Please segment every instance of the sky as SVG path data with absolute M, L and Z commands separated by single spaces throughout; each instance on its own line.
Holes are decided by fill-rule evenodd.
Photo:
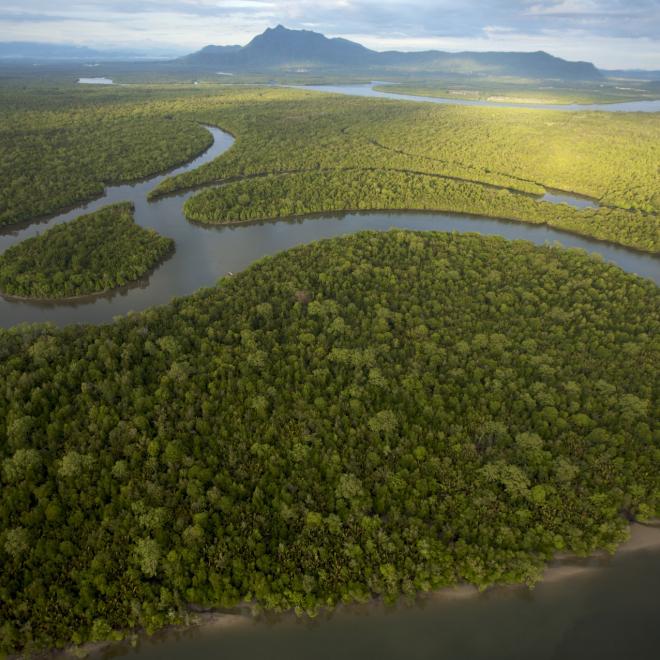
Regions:
M 660 0 L 242 0 L 68 0 L 64 2 L 49 0 L 2 0 L 0 7 L 0 41 L 36 41 L 73 44 L 105 48 L 126 48 L 183 54 L 208 45 L 244 44 L 266 28 L 281 24 L 293 29 L 309 29 L 354 40 L 376 50 L 487 50 L 546 51 L 566 59 L 591 61 L 601 68 L 627 68 L 660 69 Z

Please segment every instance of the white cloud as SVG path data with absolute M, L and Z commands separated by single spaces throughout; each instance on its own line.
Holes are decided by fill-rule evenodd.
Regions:
M 597 4 L 592 0 L 564 0 L 560 2 L 540 4 L 534 4 L 526 10 L 526 13 L 533 15 L 572 14 L 580 14 L 593 12 L 598 10 Z M 606 10 L 602 7 L 600 7 L 600 13 Z

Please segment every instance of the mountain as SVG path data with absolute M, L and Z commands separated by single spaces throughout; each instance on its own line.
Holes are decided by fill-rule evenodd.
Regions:
M 483 75 L 572 80 L 591 80 L 601 78 L 600 73 L 591 62 L 571 62 L 551 55 L 543 51 L 531 52 L 469 52 L 451 53 L 439 51 L 412 52 L 406 53 L 393 51 L 380 54 L 392 66 L 408 70 L 419 70 L 458 74 L 478 74 Z
M 338 65 L 349 66 L 371 62 L 377 54 L 361 45 L 342 38 L 328 38 L 321 34 L 306 30 L 289 30 L 279 24 L 276 28 L 269 28 L 263 33 L 255 37 L 239 52 L 243 62 L 258 64 L 268 61 L 271 65 L 304 64 Z
M 330 39 L 321 34 L 305 30 L 290 30 L 278 24 L 253 38 L 246 46 L 207 46 L 201 50 L 180 59 L 192 65 L 208 65 L 212 67 L 221 66 L 227 68 L 233 68 L 237 71 L 309 67 L 315 68 L 364 66 L 373 60 L 377 53 L 349 40 L 338 38 Z
M 221 46 L 209 45 L 194 54 L 195 61 L 212 65 L 220 59 L 232 53 L 234 53 L 242 49 L 242 47 L 238 45 L 230 46 Z M 181 60 L 188 60 L 190 56 L 182 57 Z
M 509 76 L 540 78 L 560 78 L 566 80 L 598 80 L 602 76 L 593 64 L 586 62 L 570 62 L 541 51 L 529 53 L 509 52 L 474 52 L 452 53 L 440 51 L 408 52 L 389 51 L 379 52 L 371 50 L 357 43 L 341 38 L 328 38 L 321 34 L 306 30 L 291 30 L 279 25 L 255 37 L 244 47 L 229 47 L 209 46 L 180 60 L 187 65 L 212 68 L 218 67 L 235 72 L 255 72 L 279 70 L 307 71 L 315 70 L 389 71 Z

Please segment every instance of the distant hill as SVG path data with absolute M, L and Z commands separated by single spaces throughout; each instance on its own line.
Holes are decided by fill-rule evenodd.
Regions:
M 91 59 L 99 57 L 101 52 L 90 48 L 70 45 L 58 44 L 51 44 L 35 42 L 0 42 L 0 58 L 11 59 Z
M 234 72 L 280 70 L 299 71 L 348 69 L 370 71 L 411 71 L 433 73 L 450 73 L 547 78 L 560 78 L 566 80 L 595 80 L 602 76 L 593 64 L 586 62 L 570 62 L 541 51 L 528 53 L 516 52 L 474 52 L 452 53 L 440 51 L 408 52 L 389 51 L 377 52 L 349 40 L 338 38 L 330 39 L 321 34 L 305 30 L 291 30 L 279 25 L 255 37 L 245 47 L 227 47 L 209 46 L 179 60 L 191 66 L 218 67 Z
M 231 46 L 221 46 L 209 45 L 194 54 L 195 61 L 201 63 L 208 63 L 209 65 L 213 65 L 217 62 L 231 53 L 237 52 L 243 48 L 239 45 Z M 185 60 L 190 59 L 190 55 L 180 59 Z
M 406 53 L 393 51 L 382 53 L 381 56 L 389 65 L 408 70 L 420 70 L 462 74 L 479 74 L 484 75 L 573 80 L 592 80 L 600 78 L 601 74 L 593 64 L 588 62 L 572 62 L 551 55 L 543 51 L 531 52 L 469 52 L 451 53 L 439 51 L 412 52 Z
M 132 51 L 120 49 L 114 50 L 99 50 L 87 47 L 67 44 L 56 44 L 37 42 L 0 42 L 0 60 L 66 61 L 77 61 L 98 60 L 102 61 L 121 60 L 137 60 L 155 57 L 162 57 L 165 53 L 156 51 L 150 52 Z M 172 50 L 168 56 L 172 58 Z
M 632 70 L 601 70 L 602 74 L 608 77 L 655 81 L 660 81 L 660 70 L 645 70 L 636 69 Z

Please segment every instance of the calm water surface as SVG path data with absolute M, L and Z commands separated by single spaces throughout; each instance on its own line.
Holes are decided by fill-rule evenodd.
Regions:
M 79 78 L 77 83 L 84 84 L 91 84 L 110 85 L 114 84 L 112 79 L 107 78 L 103 77 L 99 77 L 93 78 Z
M 188 164 L 171 172 L 139 183 L 107 188 L 104 197 L 44 222 L 13 230 L 0 230 L 0 251 L 50 227 L 114 202 L 128 200 L 134 202 L 136 222 L 176 240 L 175 254 L 143 280 L 106 295 L 63 302 L 21 301 L 0 297 L 0 326 L 7 327 L 24 322 L 51 322 L 62 325 L 80 322 L 97 324 L 109 322 L 116 316 L 169 302 L 173 297 L 187 295 L 203 287 L 210 286 L 227 273 L 240 271 L 259 258 L 305 243 L 364 230 L 385 230 L 395 227 L 407 229 L 470 232 L 499 235 L 511 239 L 524 239 L 539 244 L 554 242 L 599 254 L 625 270 L 660 282 L 660 261 L 653 256 L 562 232 L 548 227 L 476 217 L 437 213 L 395 212 L 354 213 L 293 220 L 220 227 L 190 223 L 183 216 L 182 205 L 192 192 L 162 199 L 152 203 L 146 201 L 147 193 L 167 176 L 193 169 L 217 157 L 233 144 L 233 138 L 219 129 L 208 127 L 215 141 L 208 151 Z M 560 201 L 578 204 L 583 202 L 578 198 L 564 195 Z
M 373 89 L 374 85 L 391 83 L 375 82 L 367 84 L 325 85 L 315 85 L 297 86 L 298 88 L 317 91 L 369 97 L 424 102 L 449 105 L 476 106 L 537 109 L 567 111 L 639 112 L 660 112 L 660 100 L 641 101 L 605 104 L 522 104 L 453 98 L 440 98 L 383 92 Z
M 543 201 L 559 204 L 566 204 L 578 208 L 598 208 L 599 206 L 598 202 L 590 198 L 576 195 L 569 195 L 560 191 L 549 191 L 539 199 Z

